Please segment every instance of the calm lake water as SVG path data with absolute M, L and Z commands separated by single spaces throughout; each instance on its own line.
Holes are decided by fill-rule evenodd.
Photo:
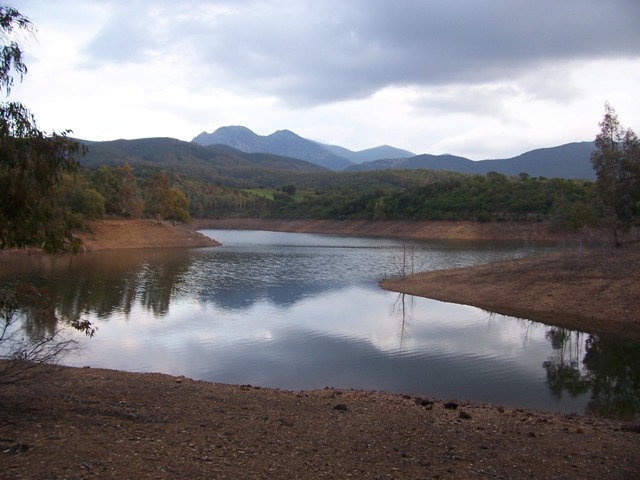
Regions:
M 591 413 L 613 417 L 637 417 L 640 410 L 640 344 L 576 332 L 483 311 L 479 309 L 384 291 L 376 285 L 380 279 L 406 272 L 465 266 L 533 254 L 541 250 L 527 245 L 436 242 L 254 231 L 204 230 L 206 234 L 224 243 L 221 248 L 113 251 L 72 256 L 26 257 L 5 266 L 0 282 L 28 280 L 46 289 L 56 302 L 60 319 L 87 318 L 99 327 L 93 339 L 77 336 L 84 347 L 79 354 L 64 358 L 63 364 L 135 371 L 160 372 L 218 382 L 298 390 L 329 387 L 377 390 L 565 412 Z M 53 326 L 25 321 L 24 333 L 36 337 Z

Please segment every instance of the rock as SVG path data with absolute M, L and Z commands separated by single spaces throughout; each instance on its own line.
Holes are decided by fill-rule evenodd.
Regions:
M 415 403 L 420 406 L 425 406 L 425 407 L 433 404 L 433 402 L 432 401 L 428 399 L 424 399 L 420 397 L 416 397 L 415 399 Z
M 472 416 L 468 413 L 464 411 L 461 410 L 459 413 L 459 418 L 467 420 L 472 418 Z
M 459 405 L 457 402 L 452 401 L 448 401 L 443 404 L 443 407 L 446 409 L 457 409 Z
M 621 430 L 627 432 L 640 433 L 640 424 L 624 424 L 621 426 Z
M 340 411 L 348 411 L 348 407 L 344 404 L 338 404 L 332 408 L 335 410 Z

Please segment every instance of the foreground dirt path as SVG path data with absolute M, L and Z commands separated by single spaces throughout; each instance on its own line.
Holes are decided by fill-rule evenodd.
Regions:
M 617 248 L 595 249 L 538 256 L 466 268 L 419 273 L 402 279 L 382 281 L 381 286 L 389 290 L 451 302 L 471 305 L 495 312 L 530 319 L 592 333 L 611 333 L 627 338 L 640 338 L 640 243 L 636 242 Z
M 283 478 L 435 478 L 636 479 L 640 473 L 639 427 L 581 416 L 561 415 L 483 405 L 464 405 L 378 392 L 326 390 L 307 392 L 288 392 L 243 386 L 221 385 L 156 374 L 136 374 L 94 369 L 78 369 L 49 366 L 36 381 L 0 388 L 0 479 L 86 479 L 97 478 L 140 479 Z

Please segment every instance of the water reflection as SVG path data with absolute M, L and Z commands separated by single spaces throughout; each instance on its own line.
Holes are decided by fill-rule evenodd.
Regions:
M 0 285 L 24 279 L 46 290 L 55 303 L 57 316 L 65 322 L 85 316 L 99 326 L 95 339 L 82 339 L 87 348 L 81 357 L 66 363 L 138 371 L 160 371 L 213 381 L 251 384 L 292 389 L 320 388 L 328 386 L 385 390 L 560 411 L 575 411 L 628 418 L 640 415 L 640 346 L 634 342 L 570 331 L 493 314 L 478 309 L 382 291 L 375 283 L 393 268 L 406 245 L 396 240 L 321 236 L 275 235 L 265 232 L 215 232 L 211 234 L 226 246 L 212 249 L 102 252 L 77 256 L 23 257 L 16 261 L 2 259 Z M 442 268 L 527 255 L 529 247 L 437 244 L 417 241 L 411 248 L 415 270 Z M 31 336 L 56 326 L 25 321 L 23 327 Z
M 550 340 L 555 354 L 543 364 L 547 374 L 547 382 L 552 393 L 558 399 L 565 393 L 575 398 L 588 392 L 591 396 L 585 412 L 598 416 L 623 419 L 631 419 L 640 415 L 640 345 L 636 342 L 617 339 L 600 335 L 587 335 L 552 326 L 547 331 L 546 336 Z
M 111 251 L 80 255 L 31 256 L 3 259 L 0 281 L 6 283 L 26 281 L 42 289 L 54 302 L 57 315 L 61 320 L 72 320 L 91 313 L 104 321 L 115 313 L 130 314 L 134 303 L 138 303 L 158 316 L 166 315 L 172 302 L 185 295 L 187 279 L 190 269 L 190 251 L 181 249 L 159 250 L 149 251 Z

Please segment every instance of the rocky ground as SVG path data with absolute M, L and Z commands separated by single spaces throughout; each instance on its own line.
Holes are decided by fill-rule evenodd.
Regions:
M 158 374 L 136 374 L 104 370 L 46 366 L 33 381 L 0 387 L 0 479 L 113 479 L 312 478 L 426 479 L 430 478 L 635 479 L 640 475 L 639 426 L 593 418 L 437 400 L 377 392 L 333 390 L 290 392 L 246 386 L 221 385 Z

